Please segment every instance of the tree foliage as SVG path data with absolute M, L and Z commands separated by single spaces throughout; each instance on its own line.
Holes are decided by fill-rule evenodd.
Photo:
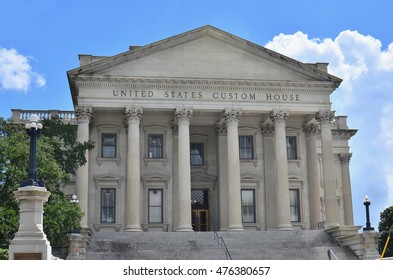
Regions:
M 380 220 L 378 229 L 381 234 L 380 240 L 379 241 L 380 253 L 382 253 L 382 251 L 385 245 L 391 229 L 393 226 L 393 206 L 391 206 L 387 208 L 381 213 L 380 214 Z M 386 251 L 384 257 L 393 257 L 393 233 L 391 233 L 391 235 L 389 243 Z
M 86 163 L 85 152 L 93 148 L 93 142 L 78 143 L 76 135 L 76 126 L 62 123 L 60 119 L 55 117 L 42 122 L 44 127 L 42 134 L 38 136 L 37 145 L 37 167 L 38 179 L 44 181 L 46 189 L 51 192 L 48 202 L 44 206 L 44 231 L 52 245 L 65 245 L 66 240 L 66 234 L 78 229 L 82 213 L 78 207 L 69 202 L 69 198 L 65 196 L 62 190 L 78 167 Z M 28 178 L 29 154 L 29 137 L 26 133 L 23 125 L 16 125 L 7 120 L 0 118 L 0 241 L 0 245 L 9 244 L 17 230 L 19 225 L 19 213 L 18 204 L 13 193 L 19 187 L 20 183 Z

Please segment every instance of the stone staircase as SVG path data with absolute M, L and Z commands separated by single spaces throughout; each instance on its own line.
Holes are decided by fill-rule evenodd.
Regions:
M 223 248 L 219 243 L 214 232 L 143 232 L 139 233 L 125 232 L 110 233 L 106 232 L 93 232 L 86 254 L 86 260 L 129 260 L 133 259 L 146 260 L 213 260 L 226 259 L 226 254 Z M 217 232 L 217 235 L 223 239 L 232 258 L 236 260 L 257 260 L 261 259 L 280 260 L 328 260 L 327 250 L 331 249 L 340 260 L 349 259 L 359 259 L 356 255 L 348 249 L 340 246 L 329 234 L 322 230 L 305 230 L 303 231 L 273 231 L 243 232 Z

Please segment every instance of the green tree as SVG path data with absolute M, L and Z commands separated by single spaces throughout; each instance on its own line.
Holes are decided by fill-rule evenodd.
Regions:
M 393 206 L 391 206 L 387 208 L 381 213 L 380 214 L 380 220 L 378 229 L 381 234 L 379 241 L 380 254 L 381 253 L 385 245 L 391 229 L 393 226 Z M 393 233 L 392 233 L 387 249 L 385 253 L 384 257 L 392 257 L 393 255 Z
M 86 163 L 85 152 L 93 148 L 93 142 L 78 143 L 76 139 L 76 126 L 62 123 L 60 119 L 55 117 L 50 120 L 43 120 L 44 128 L 37 141 L 37 167 L 38 179 L 45 182 L 45 186 L 51 193 L 48 201 L 44 206 L 44 231 L 53 246 L 65 246 L 67 239 L 65 234 L 78 230 L 80 220 L 83 214 L 78 207 L 69 202 L 69 198 L 65 196 L 62 190 L 78 167 Z M 16 125 L 7 120 L 0 118 L 0 222 L 0 245 L 8 245 L 18 228 L 19 210 L 13 192 L 18 188 L 20 183 L 28 178 L 29 150 L 29 137 L 26 133 L 23 125 Z

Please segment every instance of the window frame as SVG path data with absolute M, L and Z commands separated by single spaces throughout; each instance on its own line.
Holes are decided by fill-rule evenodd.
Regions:
M 204 166 L 205 164 L 205 150 L 204 146 L 205 146 L 204 142 L 195 142 L 191 141 L 190 144 L 190 165 L 193 166 Z M 192 158 L 193 157 L 192 153 L 192 149 L 191 147 L 192 145 L 196 145 L 200 146 L 201 149 L 198 149 L 199 154 L 198 154 L 201 158 L 201 164 L 193 163 Z
M 301 193 L 299 188 L 291 188 L 289 189 L 290 203 L 290 215 L 291 223 L 301 223 L 302 219 L 301 202 Z M 292 217 L 292 209 L 296 209 L 296 220 L 293 220 Z M 295 204 L 293 204 L 292 198 L 291 194 L 294 193 L 296 194 L 295 200 Z
M 168 128 L 164 126 L 154 125 L 143 126 L 144 133 L 144 137 L 146 138 L 143 139 L 144 145 L 144 157 L 143 159 L 146 166 L 148 166 L 149 163 L 154 162 L 161 162 L 164 167 L 165 167 L 168 161 L 167 156 L 167 132 Z M 149 157 L 149 135 L 162 135 L 162 156 L 161 158 Z
M 115 224 L 116 222 L 116 188 L 114 187 L 103 187 L 101 188 L 100 189 L 100 224 Z M 104 220 L 103 217 L 104 206 L 103 203 L 103 193 L 104 191 L 108 192 L 109 191 L 113 192 L 113 205 L 111 206 L 105 206 L 108 208 L 110 207 L 112 210 L 113 217 L 113 221 L 109 222 Z
M 295 135 L 286 135 L 286 144 L 287 160 L 298 160 L 299 158 L 298 140 L 298 137 Z M 296 142 L 291 144 L 294 146 L 290 147 L 290 139 L 294 139 L 294 142 Z M 289 155 L 293 155 L 294 153 L 294 157 L 293 157 Z
M 101 134 L 101 158 L 106 159 L 113 159 L 117 158 L 118 144 L 118 134 L 114 132 L 104 132 L 102 133 Z M 105 156 L 105 155 L 104 151 L 105 147 L 109 147 L 106 145 L 104 145 L 104 140 L 105 136 L 111 136 L 113 135 L 114 137 L 114 152 L 113 156 Z M 112 146 L 108 146 L 110 147 L 112 147 Z
M 254 136 L 252 135 L 239 135 L 239 159 L 242 160 L 254 160 L 255 154 L 254 156 L 255 152 Z M 250 143 L 250 147 L 245 146 L 241 146 L 242 144 L 241 138 L 249 138 L 251 139 Z M 250 152 L 251 150 L 250 157 L 242 157 L 242 149 L 246 149 L 248 155 L 249 150 Z
M 149 224 L 162 224 L 164 219 L 164 190 L 161 188 L 148 188 L 148 207 L 147 220 Z M 160 205 L 151 205 L 150 196 L 151 198 L 151 192 L 160 192 L 161 194 L 160 201 Z M 160 221 L 151 221 L 151 216 L 150 216 L 152 207 L 153 208 L 159 208 L 161 212 L 161 214 Z
M 164 155 L 164 135 L 161 133 L 148 133 L 147 136 L 147 150 L 148 148 L 147 154 L 147 158 L 150 159 L 163 159 Z M 149 143 L 151 143 L 151 137 L 155 137 L 153 136 L 158 137 L 159 135 L 161 142 L 161 146 L 153 146 Z M 157 150 L 161 151 L 160 152 L 160 156 L 153 156 L 153 153 L 151 149 L 153 149 L 154 148 L 161 148 Z M 155 149 L 154 150 L 155 152 Z
M 243 189 L 241 189 L 241 207 L 242 223 L 247 224 L 255 224 L 257 219 L 256 218 L 256 193 L 255 189 L 245 188 Z M 243 209 L 246 207 L 249 208 L 251 207 L 248 205 L 243 205 L 243 192 L 252 192 L 252 196 L 253 200 L 251 208 L 252 208 L 252 213 L 253 221 L 244 221 Z M 247 212 L 249 212 L 248 210 Z

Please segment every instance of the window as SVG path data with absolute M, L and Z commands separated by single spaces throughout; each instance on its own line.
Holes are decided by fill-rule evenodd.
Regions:
M 287 159 L 290 160 L 294 160 L 298 158 L 297 155 L 297 140 L 296 136 L 288 136 L 286 137 L 287 155 Z
M 203 143 L 191 143 L 190 146 L 190 157 L 191 165 L 204 165 L 204 147 Z
M 248 190 L 241 190 L 241 198 L 242 218 L 242 222 L 245 223 L 255 223 L 256 219 L 255 214 L 255 192 L 256 191 L 247 189 Z
M 102 158 L 116 158 L 116 150 L 117 138 L 117 134 L 113 133 L 102 133 L 102 141 L 101 154 Z
M 148 137 L 148 158 L 163 158 L 163 135 L 161 134 L 149 134 Z
M 149 203 L 148 204 L 148 222 L 151 223 L 162 223 L 163 221 L 163 190 L 161 189 L 149 189 L 148 196 Z
M 290 189 L 290 206 L 291 222 L 299 222 L 301 221 L 300 210 L 300 194 L 299 189 Z
M 253 136 L 239 136 L 239 149 L 240 159 L 253 159 Z
M 113 188 L 102 188 L 101 191 L 101 223 L 115 223 L 115 189 Z

